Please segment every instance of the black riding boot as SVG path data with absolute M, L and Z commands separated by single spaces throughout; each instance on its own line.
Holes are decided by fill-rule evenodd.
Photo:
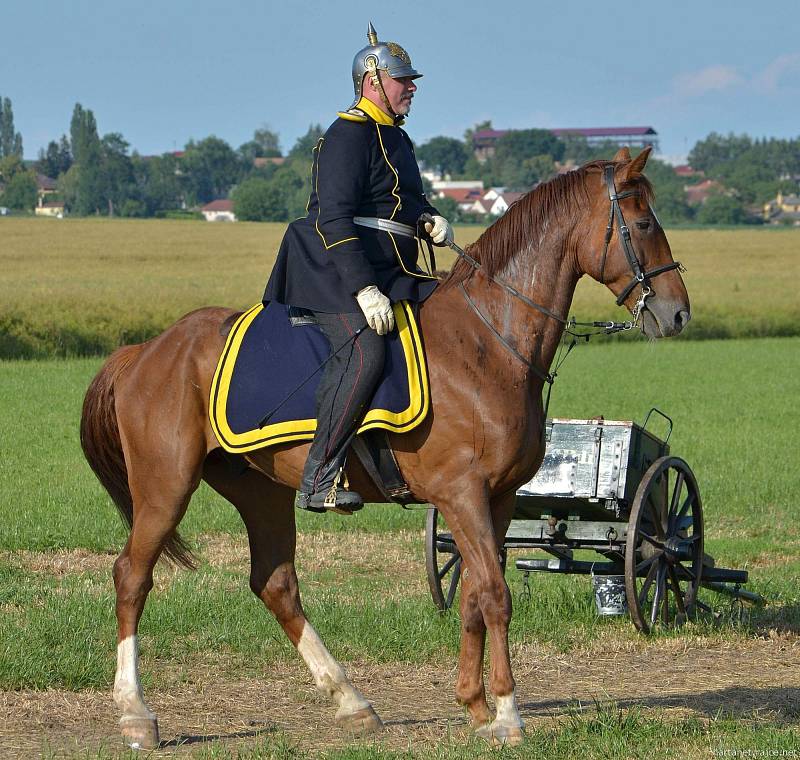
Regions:
M 363 500 L 357 492 L 347 489 L 340 483 L 344 476 L 344 470 L 345 453 L 327 462 L 321 462 L 309 455 L 305 465 L 300 490 L 297 495 L 296 507 L 317 512 L 333 511 L 345 514 L 349 514 L 363 507 Z

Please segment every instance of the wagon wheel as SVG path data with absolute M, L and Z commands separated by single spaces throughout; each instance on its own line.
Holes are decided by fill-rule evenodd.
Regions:
M 635 495 L 629 520 L 625 556 L 625 579 L 628 608 L 634 624 L 640 632 L 649 633 L 659 620 L 665 625 L 673 623 L 679 625 L 695 614 L 703 564 L 703 524 L 701 500 L 695 477 L 686 462 L 676 457 L 661 457 L 652 464 L 644 475 Z
M 429 508 L 427 513 L 425 543 L 426 572 L 431 594 L 435 605 L 442 612 L 452 607 L 461 577 L 462 559 L 455 542 L 447 531 L 446 524 L 436 508 Z M 502 571 L 505 572 L 507 552 L 504 546 L 500 553 Z

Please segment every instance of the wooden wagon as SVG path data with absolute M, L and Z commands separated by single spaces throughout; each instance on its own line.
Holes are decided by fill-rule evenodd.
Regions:
M 697 480 L 685 460 L 670 455 L 668 443 L 673 422 L 658 409 L 652 409 L 641 426 L 631 421 L 554 419 L 546 421 L 546 454 L 537 475 L 517 491 L 515 512 L 501 554 L 504 568 L 508 549 L 538 550 L 541 556 L 517 559 L 516 568 L 523 572 L 526 586 L 531 573 L 592 574 L 599 611 L 626 607 L 636 628 L 646 634 L 658 623 L 679 624 L 700 610 L 711 611 L 697 596 L 701 586 L 746 602 L 760 603 L 762 598 L 741 588 L 749 580 L 747 571 L 715 567 L 715 560 L 704 552 L 703 510 Z M 442 611 L 452 606 L 460 579 L 462 557 L 436 508 L 428 510 L 426 529 L 426 568 L 433 601 Z M 663 419 L 668 430 L 663 441 L 646 427 L 655 414 Z M 575 559 L 576 550 L 595 551 L 597 560 Z

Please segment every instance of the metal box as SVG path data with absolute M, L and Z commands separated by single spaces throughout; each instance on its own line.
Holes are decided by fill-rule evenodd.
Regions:
M 594 515 L 598 517 L 607 516 L 609 510 L 619 514 L 626 511 L 645 472 L 654 461 L 669 452 L 668 444 L 632 421 L 557 419 L 546 422 L 546 451 L 542 465 L 533 479 L 518 489 L 515 519 L 540 519 L 543 515 L 562 518 L 585 519 Z

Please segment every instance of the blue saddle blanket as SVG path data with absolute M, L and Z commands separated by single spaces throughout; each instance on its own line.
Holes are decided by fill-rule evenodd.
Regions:
M 267 306 L 259 304 L 242 314 L 231 329 L 213 379 L 209 409 L 211 425 L 222 447 L 231 453 L 241 453 L 282 443 L 312 439 L 316 428 L 315 396 L 323 370 L 312 373 L 330 354 L 330 345 L 317 324 L 291 325 L 288 306 L 271 301 Z M 420 333 L 410 305 L 405 301 L 393 305 L 396 327 L 387 337 L 384 371 L 370 406 L 359 428 L 359 432 L 381 427 L 394 432 L 406 432 L 419 425 L 429 411 L 429 392 L 427 372 Z M 260 427 L 262 420 L 271 413 L 269 419 Z

